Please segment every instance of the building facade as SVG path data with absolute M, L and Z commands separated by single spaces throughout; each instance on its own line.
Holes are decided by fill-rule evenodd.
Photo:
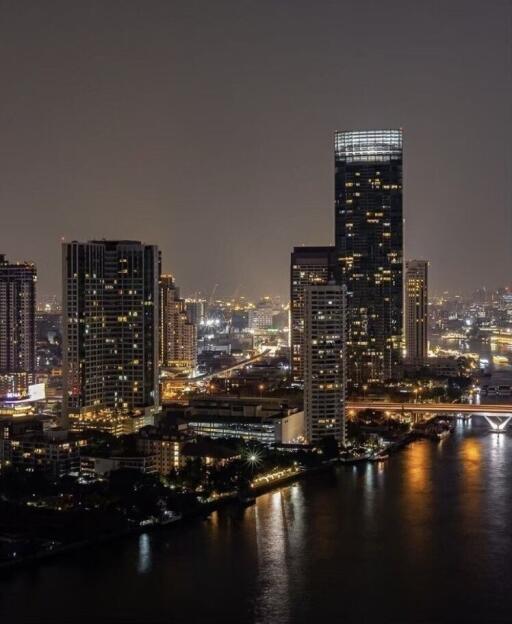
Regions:
M 158 247 L 136 241 L 100 241 L 64 243 L 62 248 L 63 292 L 63 415 L 70 418 L 76 428 L 94 427 L 95 423 L 122 414 L 145 414 L 156 411 L 159 405 L 158 382 L 159 283 L 160 263 Z
M 4 426 L 4 433 L 0 437 L 0 465 L 9 466 L 31 472 L 43 472 L 48 473 L 55 478 L 61 477 L 67 474 L 78 474 L 80 470 L 80 449 L 85 444 L 85 440 L 81 439 L 74 434 L 69 434 L 65 431 L 56 429 L 43 432 L 29 432 L 21 434 L 6 434 Z
M 267 445 L 303 442 L 305 437 L 304 424 L 304 412 L 295 405 L 289 404 L 282 398 L 271 399 L 267 398 L 261 399 L 226 397 L 198 397 L 190 399 L 189 406 L 185 417 L 191 429 L 199 435 L 214 438 L 241 438 L 247 441 L 255 441 Z
M 392 377 L 396 366 L 400 363 L 403 345 L 403 222 L 402 199 L 402 130 L 372 130 L 368 131 L 340 131 L 335 133 L 335 237 L 337 282 L 347 286 L 347 372 L 349 385 L 357 387 L 367 383 L 382 382 Z
M 248 329 L 253 332 L 258 332 L 273 328 L 274 307 L 271 302 L 267 300 L 263 300 L 257 304 L 255 308 L 250 309 L 248 312 Z
M 163 367 L 189 373 L 197 367 L 197 329 L 195 325 L 190 319 L 187 312 L 185 300 L 180 298 L 178 288 L 175 284 L 174 279 L 171 275 L 162 275 L 160 279 L 160 360 Z
M 4 255 L 0 255 L 0 397 L 9 397 L 20 398 L 27 394 L 29 384 L 33 383 L 36 365 L 36 341 L 35 320 L 36 298 L 36 282 L 37 278 L 35 265 L 27 262 L 17 263 L 9 263 Z
M 314 444 L 324 437 L 333 436 L 340 444 L 345 445 L 345 378 L 344 347 L 345 323 L 345 288 L 331 282 L 325 285 L 308 285 L 305 290 L 303 355 L 304 359 L 304 402 L 306 437 L 308 442 Z
M 304 380 L 303 359 L 304 324 L 304 308 L 305 290 L 308 285 L 319 285 L 326 284 L 330 277 L 334 247 L 295 247 L 291 255 L 290 278 L 290 320 L 289 325 L 291 369 L 293 382 L 297 384 L 303 384 Z
M 206 301 L 201 299 L 185 299 L 185 305 L 188 317 L 190 322 L 194 324 L 197 329 L 200 326 L 205 323 L 206 317 Z
M 405 321 L 404 325 L 406 357 L 409 362 L 420 364 L 424 362 L 428 354 L 428 262 L 421 260 L 411 260 L 406 262 L 405 279 Z

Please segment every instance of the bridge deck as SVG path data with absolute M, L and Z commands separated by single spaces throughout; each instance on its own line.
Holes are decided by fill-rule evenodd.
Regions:
M 436 403 L 403 403 L 370 401 L 351 401 L 346 403 L 346 408 L 349 410 L 359 411 L 365 409 L 370 409 L 378 411 L 402 411 L 454 413 L 493 414 L 512 414 L 512 404 L 478 404 Z

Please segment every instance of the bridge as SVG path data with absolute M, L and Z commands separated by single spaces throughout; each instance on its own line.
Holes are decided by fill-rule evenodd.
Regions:
M 376 411 L 403 412 L 418 412 L 422 413 L 429 412 L 442 413 L 448 415 L 459 414 L 476 415 L 480 415 L 484 417 L 491 427 L 492 431 L 499 433 L 503 432 L 508 424 L 512 419 L 512 404 L 472 404 L 450 403 L 411 403 L 389 402 L 363 400 L 359 401 L 350 401 L 346 403 L 346 409 L 350 412 L 357 412 L 363 410 L 370 409 Z
M 266 349 L 249 358 L 236 363 L 228 367 L 212 373 L 205 374 L 189 379 L 189 383 L 200 382 L 204 382 L 214 378 L 229 378 L 233 372 L 237 370 L 242 369 L 248 365 L 252 364 L 264 358 L 270 354 L 270 349 Z

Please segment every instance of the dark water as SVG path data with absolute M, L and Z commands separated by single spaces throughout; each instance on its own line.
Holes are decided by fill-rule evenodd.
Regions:
M 0 578 L 0 622 L 96 623 L 100 622 L 167 623 L 222 622 L 226 623 L 421 622 L 512 622 L 512 436 L 490 434 L 484 422 L 476 418 L 472 424 L 459 424 L 455 435 L 439 443 L 418 441 L 383 464 L 341 468 L 330 477 L 320 475 L 261 497 L 253 508 L 224 510 L 210 519 L 158 534 L 148 535 L 49 562 L 30 570 L 20 570 Z

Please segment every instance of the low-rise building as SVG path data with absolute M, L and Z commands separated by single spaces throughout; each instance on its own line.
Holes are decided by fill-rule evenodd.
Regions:
M 185 445 L 183 449 L 183 454 L 185 461 L 189 459 L 200 459 L 205 465 L 222 466 L 240 457 L 239 452 L 230 448 L 221 445 L 212 440 L 201 439 L 195 442 L 190 442 Z
M 247 441 L 256 441 L 266 445 L 279 444 L 288 444 L 303 441 L 304 437 L 304 412 L 297 407 L 277 399 L 240 399 L 232 397 L 200 398 L 190 400 L 190 412 L 187 418 L 189 426 L 199 435 L 214 438 L 241 438 Z
M 135 470 L 145 474 L 155 474 L 158 472 L 156 455 L 149 455 L 142 453 L 132 453 L 124 455 L 113 455 L 108 457 L 87 455 L 81 458 L 80 467 L 81 474 L 91 477 L 102 477 L 107 476 L 112 471 L 124 469 Z
M 92 429 L 109 433 L 117 437 L 135 433 L 143 427 L 153 424 L 155 419 L 154 413 L 148 410 L 142 411 L 136 411 L 132 413 L 116 413 L 112 410 L 100 410 L 96 411 L 83 411 L 77 414 L 72 414 L 68 417 L 72 431 L 84 431 Z
M 155 457 L 155 463 L 157 472 L 162 475 L 167 475 L 173 470 L 178 470 L 183 466 L 184 458 L 182 453 L 184 445 L 190 441 L 190 436 L 176 431 L 163 430 L 156 427 L 146 427 L 140 431 L 137 437 L 136 444 L 137 450 L 142 453 Z
M 438 356 L 426 358 L 420 363 L 414 362 L 408 362 L 404 363 L 403 368 L 404 372 L 408 374 L 423 372 L 434 377 L 444 377 L 449 378 L 457 377 L 470 371 L 466 371 L 467 365 L 467 361 L 463 358 L 458 358 L 451 356 Z
M 80 448 L 85 444 L 84 440 L 63 430 L 37 431 L 32 431 L 16 435 L 12 435 L 4 430 L 0 440 L 1 448 L 0 457 L 4 466 L 10 465 L 31 472 L 41 471 L 49 474 L 53 477 L 59 477 L 69 474 L 78 474 L 80 470 Z

